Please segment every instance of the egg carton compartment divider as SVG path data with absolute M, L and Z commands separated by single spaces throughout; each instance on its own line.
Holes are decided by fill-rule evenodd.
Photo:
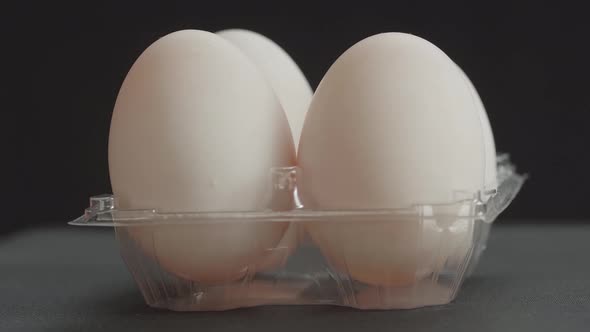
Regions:
M 449 204 L 421 204 L 402 209 L 360 210 L 308 210 L 299 202 L 296 183 L 297 169 L 292 167 L 272 169 L 270 179 L 273 195 L 292 196 L 290 207 L 277 210 L 234 212 L 192 212 L 172 213 L 153 210 L 122 210 L 117 208 L 116 196 L 108 195 L 92 196 L 86 213 L 69 224 L 81 226 L 103 226 L 114 227 L 122 256 L 148 305 L 178 311 L 220 310 L 271 304 L 325 304 L 346 306 L 363 309 L 403 309 L 448 303 L 454 299 L 464 279 L 472 272 L 485 248 L 492 222 L 513 200 L 527 177 L 516 173 L 507 155 L 499 155 L 498 160 L 498 189 L 485 203 L 481 194 L 457 193 L 457 200 Z M 246 242 L 231 243 L 232 232 L 248 231 L 254 225 L 257 231 L 268 232 L 278 230 L 285 233 L 278 243 L 255 244 L 256 255 L 241 254 L 241 247 L 254 245 Z M 318 244 L 331 242 L 335 233 L 340 242 L 340 251 L 329 250 Z M 355 245 L 355 240 L 373 236 L 375 245 L 370 248 Z

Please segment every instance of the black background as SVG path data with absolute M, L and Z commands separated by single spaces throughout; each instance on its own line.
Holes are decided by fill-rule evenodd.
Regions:
M 579 222 L 589 221 L 590 213 L 586 206 L 590 167 L 590 101 L 588 95 L 590 72 L 590 25 L 587 11 L 565 3 L 550 5 L 537 1 L 502 4 L 498 2 L 473 2 L 461 5 L 390 1 L 379 4 L 365 2 L 304 3 L 300 1 L 266 3 L 217 1 L 205 2 L 194 1 L 179 5 L 119 1 L 115 2 L 79 2 L 75 4 L 27 3 L 6 18 L 11 28 L 6 34 L 16 41 L 14 67 L 9 63 L 23 83 L 15 104 L 8 111 L 18 115 L 16 137 L 8 144 L 15 146 L 17 159 L 16 176 L 7 175 L 8 180 L 15 180 L 11 210 L 14 214 L 0 221 L 0 228 L 45 223 L 64 223 L 81 214 L 89 196 L 110 191 L 107 158 L 108 133 L 111 113 L 120 86 L 129 68 L 142 51 L 159 37 L 176 30 L 189 28 L 213 31 L 228 28 L 245 28 L 264 34 L 278 43 L 294 58 L 315 88 L 331 64 L 341 53 L 361 39 L 380 32 L 397 31 L 413 33 L 436 44 L 464 69 L 476 86 L 488 111 L 499 150 L 509 152 L 521 171 L 530 173 L 531 177 L 521 194 L 505 214 L 502 222 L 554 222 L 558 219 Z

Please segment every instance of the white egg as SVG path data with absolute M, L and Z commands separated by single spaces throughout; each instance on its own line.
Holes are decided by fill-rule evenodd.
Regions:
M 184 30 L 167 35 L 149 46 L 132 66 L 119 92 L 112 119 L 109 141 L 109 164 L 112 187 L 120 209 L 155 209 L 160 212 L 238 211 L 262 210 L 269 207 L 269 170 L 273 167 L 293 166 L 295 162 L 295 149 L 286 117 L 274 92 L 255 64 L 236 47 L 224 39 L 212 33 L 194 30 Z M 153 258 L 168 272 L 183 278 L 205 283 L 217 283 L 237 279 L 249 272 L 262 257 L 282 239 L 288 223 L 247 223 L 238 221 L 206 224 L 165 225 L 129 227 L 129 233 L 147 255 Z
M 432 217 L 424 218 L 417 215 L 399 220 L 360 220 L 344 224 L 311 222 L 306 229 L 336 270 L 349 274 L 353 279 L 370 284 L 386 286 L 407 285 L 437 269 L 436 265 L 447 260 L 451 255 L 468 256 L 473 225 L 459 217 L 469 213 L 462 204 L 447 208 L 437 204 L 448 204 L 473 195 L 484 188 L 485 155 L 480 116 L 476 109 L 470 88 L 451 60 L 436 46 L 418 37 L 401 33 L 385 33 L 370 37 L 351 47 L 331 66 L 316 91 L 306 117 L 298 152 L 298 163 L 303 175 L 299 181 L 304 207 L 316 209 L 378 209 L 409 208 L 417 204 L 432 204 Z
M 306 78 L 294 60 L 278 45 L 268 38 L 255 32 L 241 29 L 229 29 L 217 32 L 218 35 L 228 40 L 242 50 L 259 68 L 274 90 L 287 116 L 296 146 L 298 145 L 301 132 L 306 113 L 312 98 L 313 92 Z
M 497 157 L 496 152 L 495 142 L 491 125 L 486 111 L 482 101 L 475 87 L 463 70 L 459 67 L 457 67 L 464 77 L 472 92 L 476 107 L 480 116 L 484 137 L 485 153 L 486 151 L 485 160 L 485 182 L 484 182 L 486 191 L 497 189 L 497 165 L 496 161 Z M 489 199 L 489 195 L 485 195 L 481 198 L 485 200 Z
M 255 32 L 241 29 L 227 29 L 216 33 L 231 42 L 239 48 L 255 63 L 271 85 L 284 109 L 290 125 L 294 140 L 295 146 L 297 146 L 306 113 L 312 98 L 313 92 L 303 73 L 291 57 L 279 46 L 268 38 Z M 268 259 L 259 263 L 258 268 L 264 270 L 280 267 L 297 246 L 300 231 L 297 223 L 292 223 L 277 247 L 270 251 Z

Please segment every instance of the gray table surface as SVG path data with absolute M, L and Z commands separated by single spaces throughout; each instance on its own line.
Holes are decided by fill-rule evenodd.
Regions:
M 112 231 L 70 227 L 33 229 L 0 236 L 0 331 L 176 331 L 363 331 L 367 332 L 392 331 L 590 331 L 590 225 L 519 226 L 497 226 L 493 229 L 488 248 L 475 274 L 467 280 L 457 299 L 449 305 L 411 310 L 387 311 L 364 311 L 328 306 L 272 306 L 234 310 L 225 312 L 181 313 L 152 309 L 146 306 L 120 258 Z

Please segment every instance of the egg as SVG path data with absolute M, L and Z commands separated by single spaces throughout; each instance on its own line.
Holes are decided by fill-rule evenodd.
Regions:
M 239 48 L 256 64 L 275 92 L 287 116 L 293 136 L 295 146 L 297 147 L 306 113 L 312 98 L 313 92 L 306 78 L 294 60 L 278 45 L 268 38 L 255 32 L 241 29 L 229 29 L 217 32 L 217 34 L 235 45 Z
M 295 147 L 298 144 L 303 123 L 313 92 L 305 76 L 292 58 L 279 46 L 268 38 L 255 32 L 241 29 L 227 29 L 216 33 L 237 46 L 256 64 L 275 92 L 286 113 L 294 139 Z M 277 247 L 270 250 L 268 259 L 260 262 L 258 268 L 262 270 L 274 269 L 281 266 L 297 246 L 300 230 L 297 223 L 292 223 Z
M 495 143 L 492 129 L 487 112 L 481 99 L 475 87 L 472 82 L 461 68 L 457 67 L 463 76 L 470 88 L 480 119 L 482 127 L 485 151 L 485 178 L 484 182 L 486 191 L 492 191 L 496 190 L 498 186 L 497 179 L 497 164 L 496 159 L 497 159 Z M 483 198 L 485 202 L 491 195 L 484 193 Z
M 269 181 L 271 167 L 293 167 L 296 161 L 294 144 L 286 116 L 273 90 L 255 64 L 234 45 L 214 33 L 195 30 L 185 30 L 172 33 L 158 40 L 146 49 L 132 66 L 121 87 L 114 107 L 109 138 L 109 167 L 112 187 L 119 209 L 154 209 L 161 213 L 233 211 L 258 211 L 270 208 Z M 253 271 L 258 261 L 283 238 L 289 223 L 261 223 L 232 220 L 204 223 L 186 218 L 182 223 L 130 226 L 126 229 L 140 249 L 169 273 L 181 278 L 207 284 L 221 283 L 238 279 Z
M 298 162 L 302 175 L 298 182 L 303 204 L 308 209 L 332 210 L 400 209 L 423 205 L 422 216 L 416 213 L 388 220 L 368 218 L 343 223 L 318 221 L 307 223 L 306 230 L 335 269 L 362 283 L 390 287 L 407 286 L 441 268 L 453 256 L 468 257 L 471 246 L 473 224 L 462 217 L 470 213 L 470 204 L 444 205 L 470 198 L 484 188 L 485 152 L 481 122 L 470 88 L 453 62 L 443 51 L 424 39 L 404 33 L 383 33 L 365 39 L 348 49 L 330 68 L 317 88 L 306 117 L 298 150 Z

